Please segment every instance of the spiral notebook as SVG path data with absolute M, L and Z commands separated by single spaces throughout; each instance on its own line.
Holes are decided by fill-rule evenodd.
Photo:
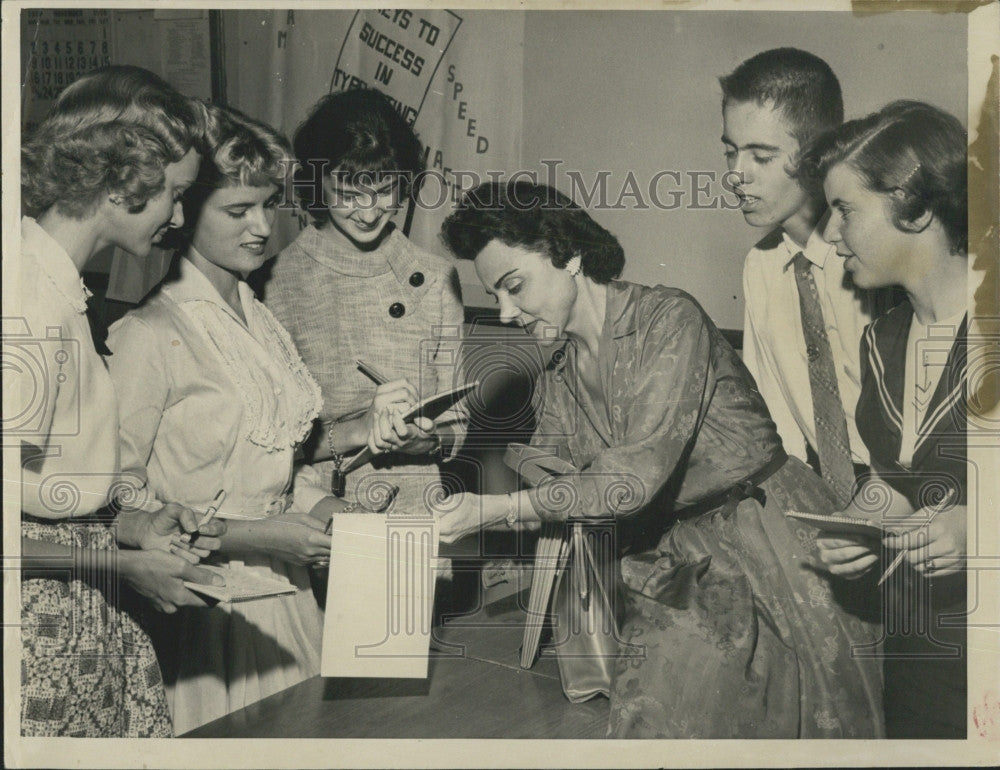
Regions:
M 202 564 L 198 566 L 221 575 L 226 581 L 226 586 L 216 586 L 184 581 L 185 586 L 191 590 L 222 602 L 242 602 L 279 595 L 296 593 L 296 587 L 286 580 L 263 576 L 255 571 L 244 566 L 231 564 L 227 568 Z

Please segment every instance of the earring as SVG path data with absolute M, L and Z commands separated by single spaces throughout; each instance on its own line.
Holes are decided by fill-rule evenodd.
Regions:
M 123 202 L 123 198 L 119 195 L 110 195 L 109 199 L 113 205 L 120 206 Z
M 564 268 L 572 278 L 576 276 L 581 272 L 581 257 L 578 255 L 574 255 L 566 264 Z

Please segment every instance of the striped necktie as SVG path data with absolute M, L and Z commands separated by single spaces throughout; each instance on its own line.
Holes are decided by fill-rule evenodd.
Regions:
M 851 500 L 855 479 L 845 413 L 839 390 L 831 347 L 827 336 L 817 289 L 811 270 L 811 262 L 800 252 L 794 256 L 794 268 L 799 297 L 801 320 L 805 339 L 817 445 L 821 475 L 835 493 L 841 508 Z

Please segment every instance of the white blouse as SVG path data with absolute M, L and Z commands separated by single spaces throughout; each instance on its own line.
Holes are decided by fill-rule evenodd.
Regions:
M 21 511 L 40 518 L 62 519 L 89 514 L 104 506 L 118 479 L 117 423 L 114 388 L 105 365 L 94 347 L 86 314 L 87 289 L 67 252 L 33 218 L 22 218 L 21 247 L 20 314 L 4 318 L 3 422 L 5 439 L 19 439 L 25 451 L 21 480 Z
M 855 409 L 860 393 L 861 366 L 859 356 L 860 342 L 865 326 L 873 320 L 870 308 L 874 294 L 845 286 L 845 261 L 836 255 L 834 247 L 823 240 L 817 227 L 801 250 L 784 231 L 780 239 L 770 236 L 750 250 L 745 261 L 743 279 L 745 306 L 743 360 L 757 384 L 787 452 L 805 461 L 807 456 L 806 444 L 817 447 L 817 441 L 805 341 L 801 320 L 798 287 L 791 261 L 800 250 L 811 263 L 810 271 L 816 285 L 825 328 L 830 345 L 840 398 L 843 406 L 853 462 L 868 465 L 869 455 L 856 426 Z
M 196 509 L 206 509 L 220 488 L 228 493 L 219 515 L 231 518 L 262 518 L 281 513 L 293 504 L 289 497 L 294 451 L 307 434 L 322 404 L 319 387 L 306 369 L 287 333 L 243 281 L 239 285 L 240 302 L 247 321 L 245 326 L 202 273 L 186 259 L 180 259 L 180 279 L 165 284 L 157 294 L 111 327 L 108 344 L 113 353 L 108 362 L 118 393 L 123 470 L 137 474 L 158 501 L 179 501 Z

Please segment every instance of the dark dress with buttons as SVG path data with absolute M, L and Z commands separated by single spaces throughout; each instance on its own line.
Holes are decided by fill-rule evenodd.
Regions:
M 867 328 L 861 344 L 862 388 L 857 410 L 860 435 L 870 451 L 873 469 L 917 510 L 935 503 L 949 488 L 956 491 L 956 504 L 967 505 L 966 376 L 966 321 L 962 324 L 946 358 L 944 368 L 919 430 L 910 468 L 900 464 L 906 349 L 913 313 L 911 304 L 904 302 Z M 966 683 L 968 654 L 966 644 L 966 573 L 928 579 L 903 564 L 883 585 L 885 703 L 887 736 L 897 738 L 965 738 L 967 726 Z
M 357 369 L 357 358 L 370 363 L 390 378 L 407 377 L 424 397 L 454 386 L 464 319 L 457 273 L 452 261 L 421 249 L 395 229 L 370 253 L 343 247 L 310 224 L 277 258 L 265 290 L 265 302 L 294 340 L 307 367 L 321 386 L 324 402 L 320 417 L 325 432 L 334 421 L 348 419 L 367 409 L 377 386 Z M 439 481 L 439 471 L 432 457 L 388 453 L 347 476 L 347 495 L 362 494 L 369 485 L 388 479 L 400 487 L 399 500 L 420 499 L 426 487 Z M 323 487 L 328 490 L 333 467 L 331 462 L 317 463 Z

